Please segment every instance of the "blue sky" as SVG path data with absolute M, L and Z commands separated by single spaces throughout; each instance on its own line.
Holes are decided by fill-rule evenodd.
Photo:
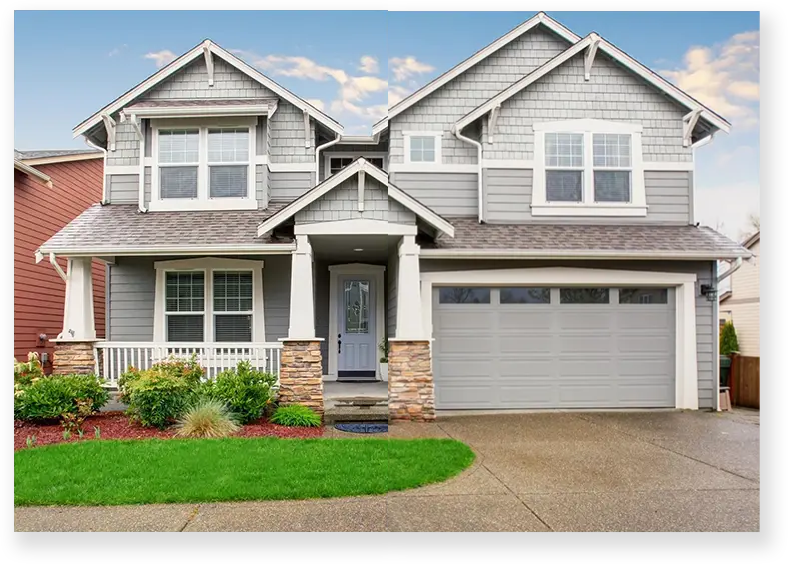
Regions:
M 15 12 L 15 148 L 24 149 L 84 147 L 81 140 L 72 140 L 72 127 L 157 70 L 162 65 L 207 38 L 234 52 L 292 91 L 319 106 L 345 125 L 348 133 L 363 133 L 385 113 L 386 107 L 453 66 L 531 16 L 536 12 L 244 12 Z M 698 220 L 737 238 L 746 227 L 748 213 L 759 213 L 759 16 L 757 12 L 548 12 L 551 16 L 581 36 L 593 30 L 709 105 L 734 123 L 732 135 L 718 134 L 714 142 L 698 151 L 695 187 Z

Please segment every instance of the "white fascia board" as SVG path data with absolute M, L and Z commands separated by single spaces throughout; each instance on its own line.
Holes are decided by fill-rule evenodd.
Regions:
M 690 273 L 615 270 L 607 270 L 567 267 L 545 267 L 529 269 L 511 269 L 421 272 L 420 279 L 436 284 L 459 283 L 490 284 L 542 283 L 554 285 L 582 284 L 591 285 L 622 284 L 627 285 L 647 284 L 651 285 L 692 283 L 697 280 L 696 274 Z
M 328 221 L 295 225 L 294 230 L 295 235 L 409 235 L 417 235 L 417 225 L 395 224 L 380 220 L 355 218 L 346 220 Z
M 316 168 L 316 163 L 276 163 L 269 161 L 260 162 L 260 164 L 266 163 L 271 172 L 314 172 Z
M 69 248 L 64 249 L 43 247 L 38 250 L 45 255 L 51 253 L 58 256 L 71 257 L 154 256 L 186 255 L 191 256 L 218 253 L 223 253 L 233 255 L 246 255 L 259 254 L 263 255 L 278 254 L 291 254 L 297 247 L 294 243 L 281 243 L 279 244 L 267 244 L 247 245 L 235 244 L 192 246 L 187 245 L 179 246 L 116 247 L 112 246 L 84 247 L 79 249 Z
M 49 176 L 26 164 L 20 161 L 16 160 L 14 162 L 14 168 L 19 171 L 34 178 L 36 180 L 49 188 L 52 188 L 52 182 Z
M 74 138 L 85 133 L 100 122 L 104 113 L 109 115 L 118 111 L 148 90 L 183 68 L 203 54 L 205 45 L 215 55 L 243 73 L 247 75 L 292 104 L 303 110 L 307 110 L 310 115 L 320 123 L 337 133 L 343 133 L 343 126 L 310 104 L 284 88 L 241 60 L 214 43 L 204 41 L 120 97 L 115 100 L 73 129 Z
M 644 171 L 692 171 L 696 168 L 694 162 L 666 161 L 661 162 L 657 161 L 643 161 L 642 166 Z M 482 165 L 484 169 L 534 169 L 534 163 L 533 159 L 504 160 L 500 159 L 484 159 Z
M 598 251 L 573 251 L 537 249 L 461 249 L 424 249 L 420 251 L 420 258 L 437 259 L 551 259 L 555 258 L 575 260 L 587 260 L 591 259 L 612 260 L 720 260 L 736 258 L 741 255 L 721 255 L 702 252 L 664 252 L 660 251 L 644 252 Z
M 26 165 L 33 166 L 62 163 L 67 162 L 73 162 L 86 160 L 101 159 L 104 157 L 103 153 L 98 151 L 93 151 L 91 152 L 48 157 L 32 158 L 28 159 L 24 158 L 18 160 Z
M 387 127 L 389 121 L 444 85 L 540 24 L 546 27 L 570 43 L 574 44 L 580 41 L 580 37 L 569 30 L 543 12 L 539 12 L 534 16 L 457 65 L 389 109 L 388 116 L 373 126 L 373 133 L 381 131 Z
M 127 115 L 135 114 L 138 118 L 182 117 L 216 117 L 239 116 L 253 116 L 268 115 L 274 106 L 273 104 L 260 104 L 258 105 L 224 106 L 211 106 L 203 107 L 193 106 L 189 107 L 183 106 L 169 106 L 133 108 L 123 108 L 123 113 Z

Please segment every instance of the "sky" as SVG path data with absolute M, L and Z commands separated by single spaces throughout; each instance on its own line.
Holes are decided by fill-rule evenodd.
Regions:
M 81 139 L 72 139 L 71 128 L 207 37 L 246 60 L 271 78 L 340 121 L 348 134 L 366 134 L 387 108 L 535 14 L 531 12 L 313 12 L 123 12 L 16 11 L 14 42 L 15 148 L 23 150 L 85 147 Z M 759 13 L 751 12 L 547 12 L 552 17 L 582 37 L 593 30 L 725 117 L 734 125 L 730 134 L 718 133 L 712 143 L 696 150 L 695 194 L 696 220 L 738 240 L 750 229 L 749 215 L 759 216 Z

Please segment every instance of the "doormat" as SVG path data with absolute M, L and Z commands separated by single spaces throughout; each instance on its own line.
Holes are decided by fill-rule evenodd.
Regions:
M 388 432 L 388 424 L 382 423 L 341 423 L 333 425 L 335 428 L 341 431 L 353 433 L 383 433 Z

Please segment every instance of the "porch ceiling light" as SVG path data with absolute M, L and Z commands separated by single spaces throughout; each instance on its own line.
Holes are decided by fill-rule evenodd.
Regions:
M 354 248 L 353 251 L 356 252 L 362 252 L 363 250 L 363 248 Z

